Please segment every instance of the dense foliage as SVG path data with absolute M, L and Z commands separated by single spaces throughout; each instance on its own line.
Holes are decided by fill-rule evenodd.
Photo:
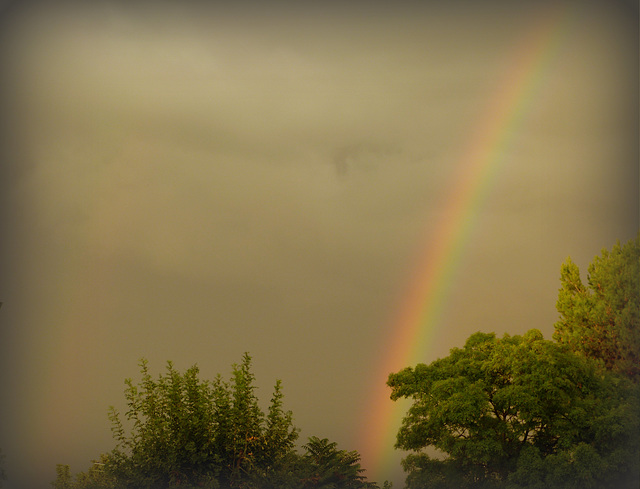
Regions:
M 408 397 L 414 400 L 398 434 L 397 447 L 415 452 L 403 462 L 409 474 L 407 483 L 410 488 L 515 487 L 608 487 L 612 480 L 628 480 L 637 461 L 639 420 L 637 411 L 638 391 L 631 381 L 598 371 L 591 362 L 574 354 L 565 347 L 544 339 L 536 329 L 524 335 L 497 337 L 493 334 L 475 333 L 461 349 L 453 349 L 450 355 L 429 365 L 420 364 L 389 376 L 393 399 Z M 419 451 L 426 446 L 434 447 L 447 456 L 443 459 L 431 457 Z
M 140 363 L 142 379 L 137 385 L 127 378 L 125 394 L 128 408 L 123 419 L 116 409 L 109 409 L 113 435 L 118 445 L 114 450 L 93 463 L 89 470 L 72 477 L 68 465 L 57 465 L 57 479 L 52 484 L 57 489 L 119 489 L 210 488 L 347 489 L 376 488 L 376 484 L 365 482 L 357 453 L 338 450 L 335 443 L 312 437 L 304 447 L 306 454 L 300 455 L 294 450 L 299 431 L 292 425 L 292 412 L 283 410 L 283 397 L 280 381 L 276 382 L 267 413 L 261 411 L 255 391 L 250 355 L 245 354 L 242 364 L 233 366 L 231 382 L 226 382 L 219 376 L 212 382 L 200 380 L 196 365 L 181 375 L 168 361 L 166 374 L 154 379 L 149 372 L 146 360 Z
M 375 484 L 367 483 L 359 463 L 360 455 L 355 451 L 338 450 L 336 442 L 331 442 L 327 439 L 320 439 L 312 436 L 304 447 L 306 452 L 302 459 L 303 488 L 323 488 L 327 489 L 334 488 L 377 488 Z
M 630 377 L 640 377 L 640 233 L 637 238 L 622 246 L 618 242 L 609 253 L 605 248 L 600 256 L 596 256 L 588 268 L 587 285 L 582 283 L 578 266 L 569 259 L 561 266 L 561 287 L 558 298 L 557 308 L 561 316 L 555 327 L 556 331 L 553 337 L 559 342 L 569 345 L 571 349 L 586 356 L 603 362 L 606 368 L 623 374 Z
M 449 356 L 427 365 L 421 364 L 388 376 L 392 399 L 411 398 L 413 402 L 399 430 L 396 447 L 413 452 L 403 460 L 409 489 L 444 488 L 636 488 L 640 486 L 640 388 L 638 377 L 640 276 L 639 269 L 639 242 L 637 238 L 623 247 L 616 245 L 610 253 L 605 250 L 589 267 L 589 289 L 581 284 L 578 267 L 569 261 L 563 265 L 558 307 L 561 317 L 556 326 L 555 341 L 544 340 L 540 331 L 532 330 L 523 335 L 498 338 L 493 334 L 477 333 L 470 337 L 463 348 L 453 348 Z

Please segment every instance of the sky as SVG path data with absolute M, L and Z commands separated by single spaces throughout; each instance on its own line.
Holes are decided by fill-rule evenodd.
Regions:
M 549 23 L 552 34 L 539 69 L 532 69 L 517 120 L 496 128 L 509 137 L 486 167 L 487 178 L 473 187 L 481 194 L 462 214 L 454 266 L 437 301 L 440 314 L 427 330 L 417 360 L 429 364 L 478 331 L 519 334 L 536 327 L 551 339 L 561 263 L 570 255 L 583 271 L 602 249 L 633 238 L 639 230 L 638 109 L 638 15 L 629 2 L 480 2 L 310 3 L 123 2 L 105 0 L 83 3 L 5 3 L 0 8 L 1 195 L 0 308 L 0 442 L 10 489 L 45 489 L 55 477 L 55 463 L 70 464 L 73 472 L 87 469 L 91 460 L 114 448 L 107 413 L 109 405 L 124 408 L 124 378 L 139 378 L 138 360 L 145 357 L 156 375 L 169 359 L 182 371 L 197 363 L 203 379 L 228 374 L 246 351 L 252 356 L 260 400 L 266 406 L 277 378 L 283 382 L 285 408 L 291 410 L 303 444 L 309 436 L 327 437 L 343 449 L 360 451 L 368 476 L 402 485 L 401 454 L 385 448 L 385 469 L 376 465 L 363 433 L 390 429 L 367 421 L 375 403 L 392 402 L 373 396 L 397 329 L 397 316 L 424 254 L 439 240 L 439 222 L 446 221 L 456 187 L 466 173 L 465 153 L 486 126 L 529 34 Z

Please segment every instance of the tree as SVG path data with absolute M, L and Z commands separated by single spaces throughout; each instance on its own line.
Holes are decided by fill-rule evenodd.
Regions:
M 292 413 L 283 411 L 281 385 L 277 381 L 267 418 L 261 410 L 254 392 L 254 377 L 251 371 L 251 357 L 245 353 L 241 365 L 234 365 L 231 381 L 226 383 L 219 375 L 213 382 L 200 380 L 197 366 L 190 367 L 183 375 L 176 371 L 171 362 L 167 362 L 166 374 L 152 379 L 146 359 L 140 362 L 142 378 L 138 385 L 127 379 L 125 393 L 128 409 L 123 420 L 115 407 L 110 409 L 111 428 L 118 446 L 100 462 L 105 476 L 100 482 L 106 484 L 116 480 L 118 488 L 145 488 L 154 489 L 193 486 L 202 487 L 258 487 L 258 480 L 269 480 L 280 467 L 276 462 L 285 458 L 293 450 L 298 431 L 292 424 Z M 86 476 L 81 473 L 72 488 L 79 489 Z M 69 484 L 68 472 L 58 477 L 59 483 Z M 129 433 L 125 429 L 125 425 L 132 427 Z
M 71 474 L 69 465 L 57 464 L 56 467 L 56 479 L 52 482 L 52 486 L 56 489 L 69 489 L 74 486 Z
M 51 484 L 57 489 L 161 489 L 186 488 L 305 489 L 311 488 L 334 489 L 376 489 L 377 485 L 365 481 L 359 462 L 359 453 L 340 450 L 326 439 L 310 438 L 303 456 L 294 451 L 299 431 L 293 425 L 293 412 L 283 410 L 282 382 L 277 381 L 266 413 L 261 410 L 256 396 L 250 356 L 245 354 L 241 365 L 233 365 L 231 378 L 226 382 L 219 374 L 212 382 L 200 379 L 197 365 L 181 374 L 167 361 L 166 373 L 154 379 L 150 373 L 146 359 L 140 361 L 141 379 L 136 385 L 130 378 L 125 380 L 125 394 L 127 409 L 123 418 L 113 406 L 109 412 L 116 448 L 93 463 L 86 473 L 81 472 L 72 478 L 69 465 L 56 466 L 57 478 Z
M 567 346 L 543 339 L 540 331 L 532 330 L 522 336 L 508 336 L 497 338 L 495 334 L 477 333 L 469 338 L 462 349 L 454 348 L 448 357 L 391 374 L 388 380 L 393 401 L 402 397 L 414 399 L 398 433 L 396 447 L 414 452 L 403 460 L 408 488 L 581 487 L 607 487 L 613 480 L 622 484 L 634 479 L 639 450 L 637 436 L 640 425 L 637 408 L 638 387 L 626 379 L 597 369 L 593 362 L 570 351 Z M 425 447 L 437 448 L 439 456 L 431 456 L 424 452 Z
M 561 287 L 557 302 L 557 309 L 562 318 L 555 324 L 554 340 L 569 346 L 573 350 L 591 358 L 601 361 L 607 369 L 621 373 L 635 379 L 640 378 L 640 232 L 635 240 L 631 240 L 622 247 L 619 242 L 609 251 L 603 248 L 601 256 L 596 256 L 588 268 L 587 286 L 581 281 L 579 268 L 570 258 L 561 266 Z
M 302 457 L 306 472 L 301 489 L 356 489 L 377 488 L 376 484 L 368 482 L 362 474 L 365 470 L 360 467 L 360 455 L 355 451 L 338 450 L 336 442 L 331 442 L 325 438 L 310 437 L 308 442 L 304 447 L 306 454 Z
M 202 484 L 214 487 L 219 468 L 209 456 L 215 449 L 212 441 L 217 428 L 215 412 L 212 408 L 213 393 L 210 384 L 198 380 L 198 368 L 194 365 L 182 376 L 175 370 L 171 362 L 167 362 L 167 373 L 154 380 L 149 372 L 147 361 L 143 359 L 140 363 L 142 379 L 139 385 L 135 385 L 130 378 L 126 380 L 125 396 L 128 407 L 125 417 L 127 424 L 131 426 L 131 433 L 127 434 L 118 412 L 112 407 L 109 415 L 117 445 L 109 458 L 108 468 L 123 487 L 148 488 L 152 489 L 177 486 L 186 482 L 193 484 Z
M 278 379 L 276 383 L 266 419 L 266 423 L 262 445 L 257 453 L 257 464 L 263 468 L 261 472 L 257 473 L 259 486 L 266 488 L 283 489 L 298 481 L 293 469 L 297 459 L 292 449 L 299 433 L 288 428 L 292 425 L 292 411 L 283 411 L 282 406 L 283 395 L 281 389 L 281 383 Z

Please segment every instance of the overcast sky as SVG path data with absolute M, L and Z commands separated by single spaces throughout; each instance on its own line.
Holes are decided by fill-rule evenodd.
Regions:
M 181 371 L 197 363 L 204 378 L 226 375 L 246 350 L 252 355 L 261 398 L 266 404 L 277 377 L 283 380 L 286 408 L 292 410 L 303 442 L 311 435 L 329 438 L 344 449 L 365 451 L 358 439 L 373 372 L 385 354 L 385 344 L 417 257 L 429 245 L 431 227 L 444 210 L 465 147 L 481 123 L 523 37 L 555 10 L 542 2 L 450 2 L 447 7 L 395 3 L 388 8 L 363 2 L 347 7 L 274 4 L 233 8 L 218 3 L 160 2 L 133 7 L 128 3 L 101 1 L 78 5 L 5 9 L 0 30 L 2 73 L 2 149 L 0 324 L 1 362 L 0 441 L 11 488 L 44 489 L 55 476 L 55 463 L 70 463 L 74 473 L 114 446 L 106 414 L 109 405 L 123 406 L 124 378 L 138 376 L 138 360 L 145 356 L 156 374 L 171 359 Z M 477 330 L 519 334 L 536 327 L 551 338 L 561 263 L 570 255 L 583 271 L 600 249 L 634 237 L 638 229 L 638 90 L 637 13 L 622 3 L 589 1 L 570 6 L 548 69 L 540 73 L 539 86 L 477 213 L 442 318 L 424 362 L 443 356 Z M 402 479 L 399 464 L 390 478 Z

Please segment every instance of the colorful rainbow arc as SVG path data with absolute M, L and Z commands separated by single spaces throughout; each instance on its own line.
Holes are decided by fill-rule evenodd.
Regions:
M 446 212 L 430 236 L 435 236 L 416 264 L 414 277 L 390 329 L 390 337 L 385 344 L 389 352 L 376 375 L 372 395 L 367 406 L 373 407 L 364 423 L 360 444 L 364 467 L 369 468 L 369 475 L 374 481 L 388 473 L 389 467 L 384 466 L 386 455 L 393 452 L 395 434 L 400 424 L 401 413 L 397 405 L 389 400 L 389 391 L 385 383 L 388 375 L 424 359 L 425 350 L 441 316 L 476 219 L 478 211 L 490 190 L 509 146 L 529 109 L 535 93 L 554 58 L 567 17 L 565 9 L 560 9 L 546 16 L 516 52 L 516 61 L 511 67 L 490 104 L 486 115 L 481 121 L 458 165 L 459 172 L 445 205 Z

